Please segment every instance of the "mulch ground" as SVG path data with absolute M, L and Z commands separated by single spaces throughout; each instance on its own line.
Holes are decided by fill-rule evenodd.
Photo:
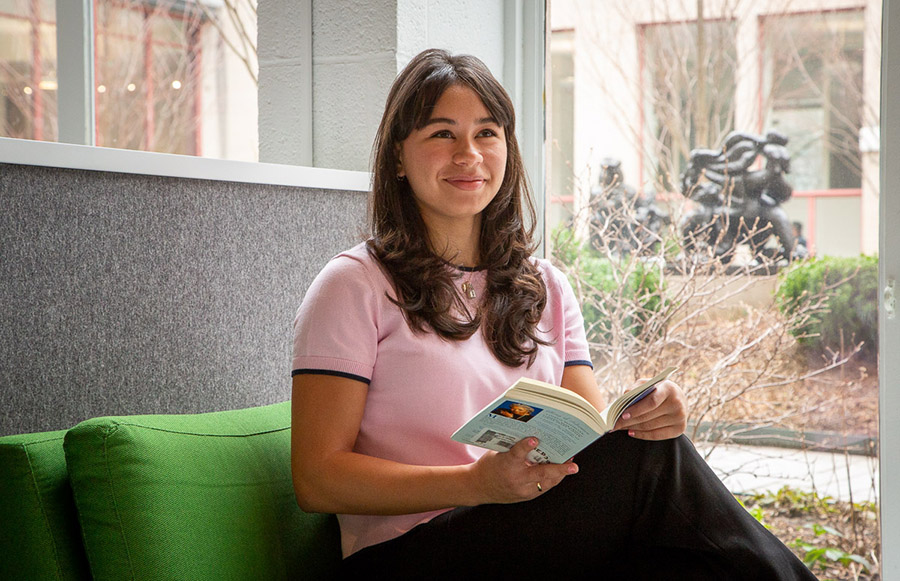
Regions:
M 819 579 L 850 580 L 878 580 L 879 538 L 879 523 L 875 507 L 821 499 L 792 491 L 785 491 L 778 495 L 759 498 L 741 498 L 747 508 L 759 516 L 764 524 L 802 559 L 808 558 L 812 569 Z M 792 385 L 781 394 L 809 404 L 811 410 L 801 416 L 785 420 L 785 428 L 801 431 L 830 432 L 847 436 L 864 436 L 878 439 L 878 385 L 876 361 L 851 361 L 841 368 L 830 371 L 816 378 Z M 864 563 L 871 565 L 871 571 L 864 567 Z
M 761 522 L 790 548 L 801 560 L 810 557 L 809 566 L 819 579 L 850 580 L 878 580 L 879 538 L 879 528 L 877 513 L 873 507 L 852 507 L 846 502 L 807 502 L 785 493 L 774 496 L 757 499 L 741 499 L 750 511 L 758 510 L 761 515 Z

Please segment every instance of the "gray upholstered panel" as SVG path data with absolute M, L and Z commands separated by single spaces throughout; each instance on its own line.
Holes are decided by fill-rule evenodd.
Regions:
M 331 256 L 359 240 L 365 223 L 365 194 L 359 193 L 0 164 L 0 427 L 0 435 L 63 428 L 96 415 L 215 411 L 283 401 L 290 398 L 290 342 L 292 317 L 310 281 Z

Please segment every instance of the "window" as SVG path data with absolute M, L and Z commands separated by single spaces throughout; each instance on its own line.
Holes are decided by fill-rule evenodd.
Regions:
M 574 77 L 573 46 L 573 35 L 571 30 L 552 31 L 550 39 L 551 94 L 552 94 L 550 117 L 553 128 L 550 159 L 553 166 L 550 172 L 551 178 L 547 222 L 555 225 L 568 219 L 574 212 L 574 201 L 572 161 L 574 157 L 573 129 L 575 125 L 573 85 Z
M 258 160 L 256 85 L 256 25 L 255 2 L 248 0 L 225 0 L 215 3 L 192 0 L 93 0 L 94 92 L 96 145 L 100 146 L 251 161 Z M 3 124 L 0 136 L 49 141 L 57 140 L 56 14 L 54 0 L 0 0 L 0 86 L 3 98 Z
M 644 179 L 657 182 L 664 191 L 677 191 L 677 176 L 683 171 L 691 150 L 697 147 L 715 147 L 734 126 L 734 111 L 737 62 L 735 41 L 736 25 L 731 20 L 704 21 L 701 27 L 697 21 L 644 25 L 639 28 L 639 42 L 644 74 L 641 94 L 647 126 L 644 135 L 646 153 Z M 671 160 L 675 165 L 668 166 L 662 160 Z
M 56 69 L 55 0 L 0 0 L 0 136 L 38 140 L 55 141 L 57 137 Z
M 766 126 L 776 128 L 788 135 L 793 145 L 792 175 L 797 190 L 818 190 L 860 187 L 862 170 L 859 143 L 863 102 L 863 70 L 864 18 L 861 10 L 767 17 L 763 20 L 765 55 L 764 86 Z
M 566 184 L 572 183 L 574 219 L 556 220 L 551 255 L 570 278 L 581 302 L 597 380 L 609 398 L 636 377 L 676 363 L 682 375 L 689 415 L 689 434 L 735 493 L 779 494 L 767 489 L 766 476 L 789 478 L 791 490 L 833 498 L 846 518 L 834 527 L 856 535 L 864 522 L 875 541 L 841 546 L 844 551 L 869 558 L 875 575 L 878 556 L 876 504 L 879 386 L 890 383 L 890 374 L 879 378 L 878 341 L 883 342 L 885 327 L 877 328 L 879 207 L 892 197 L 879 195 L 879 127 L 881 1 L 865 0 L 846 10 L 838 0 L 809 0 L 788 10 L 770 3 L 677 3 L 661 0 L 554 0 L 550 6 L 550 183 L 555 185 L 548 221 L 562 212 Z M 816 261 L 806 261 L 802 252 L 786 256 L 771 239 L 751 244 L 709 236 L 700 251 L 685 231 L 695 225 L 714 224 L 704 212 L 732 219 L 755 218 L 742 198 L 730 207 L 711 176 L 726 184 L 725 172 L 763 169 L 766 162 L 743 154 L 754 151 L 748 143 L 735 142 L 736 164 L 720 165 L 709 178 L 707 196 L 688 199 L 681 193 L 680 177 L 692 149 L 719 150 L 732 130 L 756 135 L 778 130 L 789 138 L 785 145 L 774 139 L 769 150 L 772 168 L 790 171 L 781 174 L 794 191 L 775 215 L 780 233 L 799 221 Z M 824 542 L 806 531 L 775 525 L 774 531 L 802 557 L 815 558 L 814 544 Z M 819 303 L 802 303 L 802 311 L 782 308 L 793 292 L 795 297 L 820 298 L 822 280 L 838 286 L 836 272 L 848 278 Z M 807 337 L 797 331 L 809 319 L 824 323 Z M 862 576 L 859 563 L 827 576 Z M 765 172 L 756 173 L 756 186 L 771 187 Z M 821 446 L 839 454 L 820 456 L 809 448 Z M 766 524 L 768 508 L 754 507 Z M 848 308 L 842 298 L 865 299 Z M 558 113 L 560 102 L 572 108 Z
M 765 16 L 760 22 L 764 66 L 762 71 L 760 107 L 766 128 L 777 129 L 789 137 L 791 152 L 791 179 L 796 195 L 785 207 L 804 226 L 812 249 L 818 254 L 853 256 L 863 252 L 873 252 L 877 246 L 875 228 L 863 222 L 876 208 L 866 208 L 864 200 L 873 197 L 877 178 L 870 169 L 867 176 L 863 168 L 863 155 L 860 146 L 864 118 L 874 119 L 877 103 L 864 100 L 863 67 L 866 40 L 864 10 L 842 10 Z

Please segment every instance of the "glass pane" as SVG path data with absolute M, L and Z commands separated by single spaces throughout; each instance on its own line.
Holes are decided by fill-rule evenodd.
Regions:
M 154 95 L 154 138 L 153 150 L 169 153 L 195 154 L 193 139 L 196 131 L 194 110 L 195 104 L 194 95 L 200 90 L 191 74 L 190 64 L 183 49 L 164 46 L 155 46 L 153 52 L 153 67 L 152 74 L 155 82 Z
M 806 172 L 797 187 L 801 189 L 820 190 L 832 188 L 860 188 L 862 175 L 859 135 L 862 126 L 863 90 L 864 11 L 860 10 L 812 14 L 773 16 L 765 20 L 765 42 L 767 58 L 766 91 L 771 92 L 767 124 L 781 130 L 793 140 L 808 142 L 813 135 L 818 146 L 803 149 L 793 156 L 794 162 Z
M 97 14 L 97 111 L 98 143 L 106 146 L 254 161 L 258 159 L 256 99 L 255 4 L 245 0 L 209 6 L 172 0 L 99 0 Z M 234 16 L 229 11 L 233 4 L 238 11 Z
M 184 18 L 173 15 L 167 15 L 163 13 L 156 12 L 150 21 L 154 42 L 181 45 L 188 43 L 188 21 Z M 191 25 L 196 25 L 196 22 L 192 22 Z M 199 18 L 199 13 L 194 16 Z
M 118 32 L 117 23 L 133 21 L 135 14 L 120 10 L 106 12 L 102 20 L 103 26 L 99 27 L 95 46 L 96 58 L 95 80 L 96 84 L 95 103 L 97 130 L 97 145 L 109 147 L 132 149 L 146 149 L 147 133 L 147 117 L 145 103 L 148 93 L 146 84 L 145 65 L 143 46 L 139 37 Z
M 550 190 L 548 194 L 548 220 L 552 223 L 562 222 L 572 215 L 574 198 L 575 174 L 572 162 L 574 155 L 574 116 L 573 83 L 574 77 L 573 36 L 570 30 L 554 31 L 550 38 L 552 98 L 550 115 L 554 129 L 553 141 L 548 145 L 553 149 Z
M 646 137 L 651 157 L 647 166 L 657 173 L 644 176 L 669 184 L 682 172 L 691 149 L 720 141 L 733 128 L 736 49 L 736 25 L 734 21 L 706 22 L 701 33 L 696 22 L 660 23 L 645 27 L 644 32 L 646 77 L 644 85 L 647 106 L 648 130 Z M 658 166 L 653 162 L 668 158 L 667 152 L 673 153 L 675 164 L 671 166 Z
M 581 302 L 596 375 L 608 402 L 636 379 L 677 364 L 689 414 L 688 434 L 733 492 L 824 579 L 878 578 L 878 475 L 877 246 L 879 157 L 877 135 L 880 87 L 880 0 L 865 0 L 852 9 L 836 9 L 832 0 L 811 0 L 782 13 L 772 3 L 670 2 L 662 0 L 555 0 L 549 4 L 549 203 L 550 257 L 567 274 Z M 793 510 L 839 532 L 818 534 L 788 513 Z M 813 548 L 825 548 L 852 558 L 825 563 Z
M 49 141 L 57 140 L 57 99 L 56 52 L 55 3 L 35 0 L 8 0 L 0 4 L 0 136 Z
M 31 0 L 0 0 L 0 15 L 18 17 L 29 17 L 32 11 L 32 4 Z

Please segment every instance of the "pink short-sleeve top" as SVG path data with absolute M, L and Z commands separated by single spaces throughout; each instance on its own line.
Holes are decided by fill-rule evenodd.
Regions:
M 407 464 L 440 466 L 468 464 L 478 459 L 485 451 L 450 440 L 450 434 L 520 377 L 524 376 L 559 385 L 567 365 L 591 365 L 581 311 L 566 277 L 546 260 L 534 259 L 547 286 L 547 301 L 538 329 L 541 337 L 552 344 L 541 347 L 532 366 L 510 367 L 498 361 L 489 350 L 480 331 L 465 341 L 447 341 L 430 332 L 411 331 L 400 309 L 387 298 L 395 296 L 390 282 L 376 260 L 363 243 L 333 258 L 312 282 L 294 320 L 293 375 L 304 373 L 339 375 L 368 384 L 366 405 L 354 451 Z M 344 557 L 369 545 L 390 540 L 446 510 L 395 516 L 365 515 L 338 515 Z M 473 285 L 476 297 L 481 295 L 486 280 L 484 271 L 463 272 L 462 280 Z

